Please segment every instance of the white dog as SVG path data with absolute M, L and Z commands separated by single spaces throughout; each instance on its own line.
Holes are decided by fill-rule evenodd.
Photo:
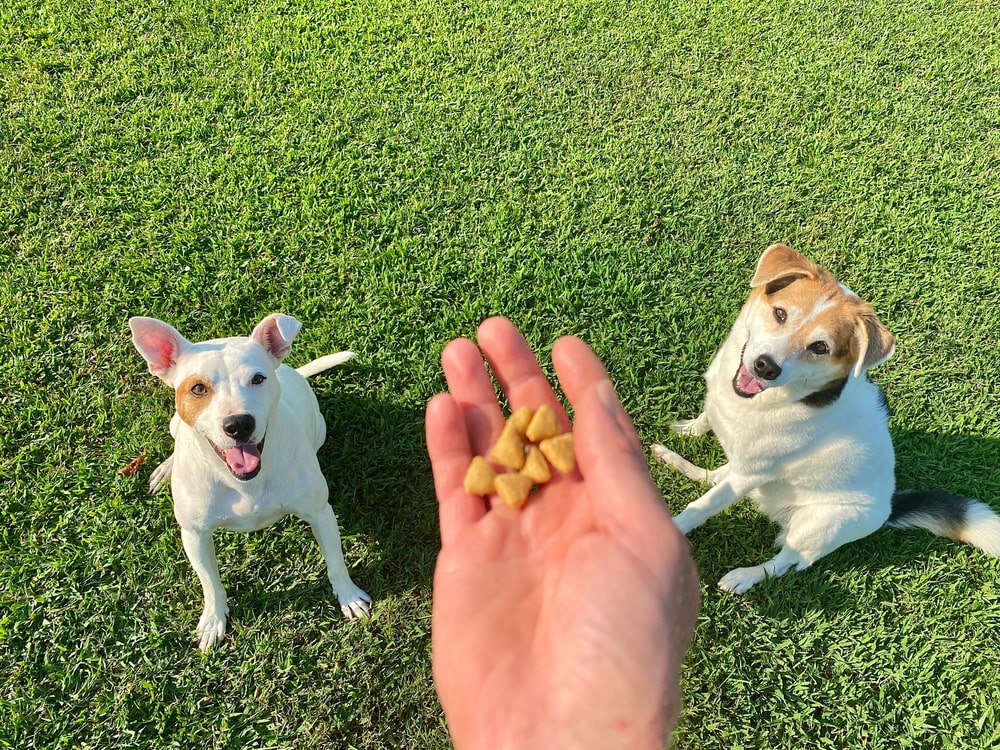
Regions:
M 150 372 L 175 389 L 175 411 L 169 426 L 176 445 L 173 454 L 153 472 L 149 487 L 154 493 L 169 476 L 171 482 L 175 517 L 180 525 L 184 549 L 201 582 L 206 603 L 198 625 L 199 647 L 205 652 L 225 635 L 229 610 L 216 559 L 212 534 L 217 527 L 238 531 L 258 531 L 290 513 L 308 521 L 326 560 L 329 579 L 346 618 L 367 614 L 372 599 L 352 581 L 344 563 L 336 518 L 328 502 L 328 488 L 315 454 L 325 439 L 325 423 L 306 378 L 350 359 L 352 352 L 327 355 L 296 370 L 281 364 L 302 324 L 290 316 L 274 314 L 261 321 L 248 338 L 230 338 L 191 343 L 166 322 L 137 316 L 129 320 L 135 346 L 148 364 Z
M 866 376 L 866 370 L 890 358 L 895 340 L 869 306 L 820 267 L 785 245 L 772 245 L 762 255 L 751 283 L 753 291 L 705 375 L 707 390 L 703 411 L 696 419 L 676 422 L 671 430 L 683 435 L 702 435 L 714 430 L 729 462 L 712 472 L 698 467 L 661 445 L 650 446 L 656 459 L 694 480 L 707 482 L 711 489 L 680 512 L 674 522 L 686 534 L 745 495 L 753 498 L 761 511 L 782 527 L 777 540 L 778 554 L 765 564 L 730 571 L 719 583 L 722 589 L 740 595 L 765 578 L 780 576 L 792 568 L 804 569 L 839 546 L 873 533 L 884 525 L 925 528 L 937 534 L 968 542 L 1000 557 L 1000 518 L 984 503 L 939 492 L 894 492 L 894 453 L 888 429 L 888 410 L 881 392 Z

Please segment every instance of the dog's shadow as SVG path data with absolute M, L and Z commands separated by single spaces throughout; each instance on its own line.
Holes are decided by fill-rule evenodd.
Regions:
M 808 571 L 791 571 L 781 578 L 764 580 L 746 595 L 767 616 L 786 617 L 817 611 L 851 610 L 863 605 L 850 590 L 854 576 L 868 574 L 877 578 L 887 571 L 890 577 L 925 571 L 928 558 L 947 554 L 987 557 L 981 550 L 922 531 L 884 528 L 865 538 L 845 545 L 817 561 Z M 898 489 L 934 489 L 980 500 L 1000 513 L 1000 439 L 976 435 L 931 433 L 912 429 L 893 429 Z M 748 501 L 743 503 L 712 519 L 690 535 L 691 547 L 702 578 L 711 588 L 729 569 L 758 564 L 772 557 L 777 528 Z
M 439 547 L 437 504 L 425 439 L 423 406 L 408 406 L 350 393 L 334 393 L 320 402 L 327 424 L 327 440 L 319 452 L 320 463 L 330 486 L 330 498 L 340 523 L 342 536 L 357 534 L 365 538 L 376 553 L 369 556 L 366 574 L 373 588 L 384 591 L 429 588 Z

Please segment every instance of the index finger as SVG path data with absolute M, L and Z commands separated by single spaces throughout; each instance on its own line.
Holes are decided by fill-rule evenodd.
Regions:
M 610 381 L 610 376 L 600 359 L 586 343 L 580 339 L 572 336 L 567 336 L 557 341 L 553 349 L 553 361 L 561 385 L 570 403 L 576 408 L 577 402 L 587 390 L 603 381 Z M 631 419 L 619 406 L 616 415 L 616 420 L 630 446 L 636 455 L 643 457 L 644 451 Z
M 481 349 L 489 362 L 495 378 L 506 396 L 512 410 L 525 406 L 536 409 L 543 404 L 549 405 L 558 417 L 565 431 L 569 429 L 569 420 L 545 375 L 542 371 L 534 354 L 521 333 L 509 320 L 499 317 L 493 317 L 483 322 L 479 327 L 477 340 Z

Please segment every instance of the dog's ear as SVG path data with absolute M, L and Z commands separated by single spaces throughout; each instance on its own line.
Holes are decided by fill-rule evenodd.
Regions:
M 136 316 L 129 319 L 133 342 L 136 348 L 146 361 L 150 372 L 172 386 L 172 372 L 180 355 L 191 344 L 178 331 L 168 324 L 156 319 Z
M 765 284 L 765 294 L 771 294 L 776 292 L 800 278 L 818 278 L 818 267 L 802 255 L 786 245 L 782 244 L 773 244 L 763 252 L 758 262 L 755 274 L 750 283 L 751 288 L 756 288 Z
M 858 351 L 857 360 L 853 371 L 854 377 L 859 377 L 870 368 L 889 359 L 894 352 L 895 344 L 894 338 L 891 333 L 871 309 L 861 312 L 856 324 L 855 341 Z
M 256 326 L 250 338 L 260 344 L 277 363 L 281 361 L 290 353 L 292 341 L 301 327 L 301 323 L 293 317 L 281 314 L 272 314 L 267 317 Z

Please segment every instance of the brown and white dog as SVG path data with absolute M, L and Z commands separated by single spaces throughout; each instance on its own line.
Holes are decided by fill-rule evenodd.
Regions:
M 351 580 L 343 556 L 336 518 L 328 500 L 328 487 L 315 454 L 326 438 L 326 427 L 316 399 L 305 378 L 351 359 L 351 351 L 327 355 L 295 370 L 282 364 L 301 325 L 291 316 L 274 314 L 259 323 L 249 337 L 236 337 L 192 343 L 168 324 L 152 318 L 134 317 L 129 320 L 135 345 L 153 374 L 175 389 L 175 411 L 169 426 L 176 443 L 173 454 L 154 470 L 149 486 L 152 493 L 170 478 L 175 517 L 180 525 L 183 547 L 201 582 L 206 603 L 197 628 L 199 647 L 206 651 L 225 635 L 229 610 L 215 555 L 212 532 L 219 527 L 237 531 L 257 531 L 292 513 L 309 523 L 325 557 L 329 579 L 346 618 L 367 615 L 372 599 Z
M 729 335 L 705 374 L 707 389 L 703 411 L 697 418 L 675 422 L 670 429 L 682 435 L 702 435 L 714 430 L 729 462 L 712 471 L 698 467 L 660 444 L 650 446 L 655 458 L 692 479 L 709 483 L 710 489 L 676 516 L 675 523 L 686 534 L 745 495 L 754 498 L 760 510 L 780 526 L 777 556 L 760 565 L 732 570 L 719 581 L 721 589 L 740 595 L 765 578 L 781 576 L 791 568 L 804 569 L 835 548 L 873 533 L 884 525 L 919 528 L 976 545 L 993 556 L 1000 556 L 1000 518 L 982 502 L 938 492 L 895 492 L 894 453 L 888 429 L 888 410 L 880 389 L 867 378 L 866 371 L 892 356 L 895 340 L 869 305 L 837 281 L 832 274 L 783 244 L 769 246 L 759 259 L 750 294 Z

